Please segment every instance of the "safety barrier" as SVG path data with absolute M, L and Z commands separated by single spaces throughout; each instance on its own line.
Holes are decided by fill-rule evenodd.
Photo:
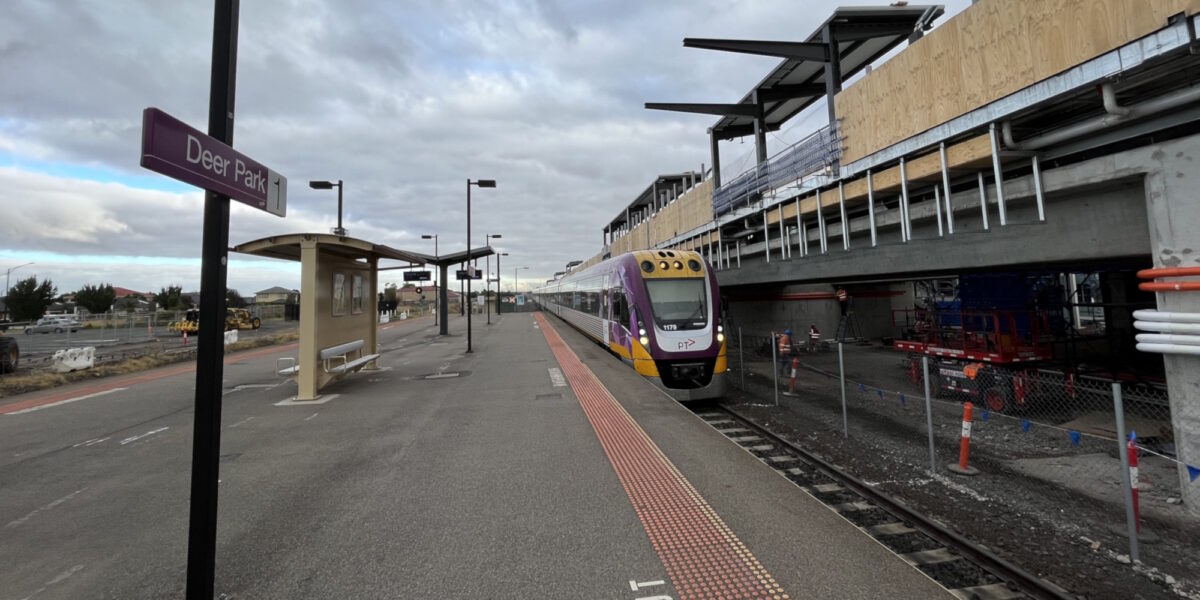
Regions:
M 238 330 L 234 329 L 229 331 L 224 332 L 224 345 L 229 345 L 238 342 Z
M 52 369 L 58 373 L 63 373 L 92 368 L 95 362 L 95 347 L 85 347 L 81 348 L 73 348 L 56 351 L 52 356 Z

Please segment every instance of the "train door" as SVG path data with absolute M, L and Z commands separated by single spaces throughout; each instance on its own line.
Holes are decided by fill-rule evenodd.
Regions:
M 605 346 L 608 346 L 610 339 L 610 327 L 611 319 L 609 294 L 607 276 L 602 282 L 602 286 L 599 294 L 600 298 L 600 304 L 599 315 L 602 321 L 603 339 Z

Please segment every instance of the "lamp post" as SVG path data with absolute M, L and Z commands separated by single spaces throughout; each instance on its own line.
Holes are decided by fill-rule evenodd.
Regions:
M 435 274 L 435 308 L 434 312 L 435 320 L 435 325 L 437 325 L 439 317 L 439 309 L 442 305 L 440 294 L 441 295 L 442 289 L 439 284 L 444 285 L 444 282 L 439 281 Z M 438 250 L 438 234 L 426 234 L 421 236 L 421 239 L 433 239 L 435 243 L 435 262 L 437 262 L 439 257 Z
M 514 288 L 513 292 L 514 296 L 514 305 L 513 310 L 515 314 L 516 311 L 516 296 L 519 292 L 519 282 L 517 276 L 517 270 L 527 270 L 530 268 L 527 266 L 523 266 L 521 267 L 514 267 L 514 275 L 513 282 Z
M 11 286 L 11 272 L 23 267 L 35 264 L 34 262 L 31 262 L 6 269 L 6 284 L 4 292 L 5 312 L 5 317 L 7 320 L 11 320 L 9 301 L 9 297 Z
M 501 284 L 500 286 L 501 274 L 500 257 L 504 256 L 508 256 L 508 253 L 497 253 L 497 292 L 496 313 L 498 317 L 500 314 L 500 302 Z
M 490 254 L 485 259 L 485 313 L 487 316 L 487 324 L 490 325 L 490 298 L 489 294 L 490 290 Z M 502 234 L 489 234 L 485 236 L 485 245 L 490 246 L 490 239 L 498 239 L 502 238 Z M 498 255 L 497 273 L 499 273 L 499 255 Z M 498 305 L 498 297 L 497 302 Z
M 331 189 L 336 187 L 338 191 L 338 221 L 337 228 L 333 230 L 333 234 L 343 237 L 347 236 L 347 232 L 342 226 L 342 211 L 343 201 L 342 197 L 343 187 L 343 180 L 338 180 L 336 184 L 330 181 L 315 180 L 309 182 L 310 188 L 315 189 Z
M 467 179 L 467 258 L 470 259 L 471 245 L 471 186 L 474 185 L 483 188 L 496 188 L 496 180 L 485 180 L 483 179 L 474 181 Z M 472 328 L 471 311 L 467 311 L 467 353 L 472 353 Z M 471 284 L 471 277 L 467 277 L 466 292 L 467 300 L 470 300 Z

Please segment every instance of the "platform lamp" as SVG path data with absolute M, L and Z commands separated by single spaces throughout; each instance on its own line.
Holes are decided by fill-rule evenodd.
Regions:
M 440 291 L 439 284 L 444 285 L 444 282 L 440 282 L 437 278 L 437 270 L 435 270 L 434 282 L 435 295 L 435 307 L 434 314 L 435 320 L 434 324 L 437 325 L 438 321 Z M 435 263 L 439 260 L 438 247 L 438 234 L 423 234 L 420 239 L 433 239 L 435 243 Z
M 496 313 L 498 317 L 500 314 L 500 304 L 501 284 L 500 286 L 501 274 L 500 257 L 510 255 L 506 252 L 502 253 L 497 253 L 497 292 Z
M 485 313 L 487 316 L 487 324 L 490 325 L 490 282 L 490 254 L 485 259 Z M 490 240 L 503 238 L 501 234 L 489 234 L 485 236 L 485 245 L 490 246 Z M 498 256 L 497 272 L 499 272 L 499 254 Z M 498 288 L 497 293 L 500 292 Z
M 471 186 L 474 185 L 483 188 L 496 188 L 496 180 L 482 179 L 473 181 L 468 178 L 467 183 L 467 259 L 470 260 L 471 256 Z M 472 326 L 471 311 L 466 311 L 467 321 L 467 353 L 472 353 Z M 468 276 L 466 286 L 466 298 L 469 302 L 471 289 L 471 277 Z
M 7 320 L 11 320 L 10 309 L 8 301 L 11 287 L 11 272 L 23 267 L 35 264 L 34 262 L 31 262 L 6 269 L 6 284 L 3 297 L 5 304 L 5 317 Z
M 521 267 L 514 267 L 514 275 L 513 282 L 514 288 L 513 292 L 514 296 L 514 305 L 513 310 L 515 314 L 516 311 L 516 296 L 519 292 L 519 281 L 517 277 L 517 270 L 527 270 L 530 268 L 527 266 L 523 266 Z
M 342 212 L 343 200 L 342 196 L 343 188 L 343 180 L 338 180 L 336 184 L 330 181 L 314 180 L 308 182 L 311 189 L 331 189 L 336 187 L 338 191 L 338 224 L 332 233 L 341 237 L 345 237 L 347 232 L 342 225 Z

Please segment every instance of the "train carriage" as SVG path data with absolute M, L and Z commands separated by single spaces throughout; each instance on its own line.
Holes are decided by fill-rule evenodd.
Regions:
M 570 272 L 534 291 L 534 298 L 544 311 L 553 313 L 614 353 L 670 396 L 682 402 L 720 397 L 725 393 L 726 355 L 725 337 L 720 321 L 720 307 L 717 283 L 710 267 L 698 252 L 672 250 L 647 250 L 627 253 L 575 272 Z

